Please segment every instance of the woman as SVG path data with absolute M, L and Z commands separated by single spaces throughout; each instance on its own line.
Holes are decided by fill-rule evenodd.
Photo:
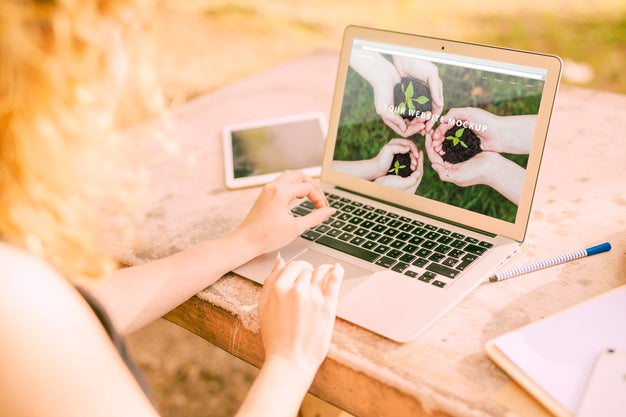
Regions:
M 139 16 L 138 6 L 129 2 L 65 0 L 48 1 L 8 0 L 0 4 L 0 282 L 0 414 L 15 416 L 157 416 L 147 388 L 127 354 L 119 337 L 158 318 L 235 267 L 260 254 L 281 247 L 309 227 L 317 225 L 333 213 L 318 183 L 298 172 L 287 172 L 263 189 L 244 222 L 229 235 L 154 262 L 120 270 L 98 243 L 97 202 L 111 201 L 111 190 L 121 190 L 112 173 L 118 172 L 103 156 L 116 149 L 111 130 L 121 108 L 123 86 L 132 80 L 133 56 L 127 54 L 125 45 Z M 303 262 L 286 264 L 279 256 L 263 288 L 258 310 L 266 359 L 238 415 L 293 416 L 328 350 L 343 271 L 339 265 L 314 267 Z M 307 196 L 318 208 L 306 217 L 293 218 L 289 210 L 290 201 Z M 271 223 L 276 233 L 264 228 Z

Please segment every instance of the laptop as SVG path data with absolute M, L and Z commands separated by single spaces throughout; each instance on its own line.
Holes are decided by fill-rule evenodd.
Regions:
M 307 231 L 279 251 L 285 260 L 303 259 L 314 265 L 339 262 L 346 269 L 336 316 L 400 343 L 414 340 L 438 318 L 489 277 L 495 269 L 514 254 L 524 239 L 561 70 L 561 60 L 556 56 L 353 26 L 345 29 L 322 164 L 321 181 L 327 200 L 338 211 L 322 224 Z M 236 269 L 236 273 L 262 284 L 272 267 L 276 251 L 261 256 Z M 315 208 L 307 199 L 296 202 L 291 211 L 296 216 L 305 215 Z M 432 130 L 426 131 L 423 125 L 432 120 Z

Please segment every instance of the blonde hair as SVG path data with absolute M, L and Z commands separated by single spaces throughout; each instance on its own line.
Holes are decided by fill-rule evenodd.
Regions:
M 126 1 L 52 0 L 48 1 L 4 0 L 0 4 L 0 238 L 42 257 L 70 279 L 101 276 L 116 266 L 116 262 L 102 247 L 99 236 L 97 202 L 115 194 L 116 183 L 108 156 L 115 137 L 111 134 L 118 101 L 114 92 L 119 83 L 111 37 L 116 34 L 116 28 L 129 26 L 135 18 L 129 13 L 137 6 Z

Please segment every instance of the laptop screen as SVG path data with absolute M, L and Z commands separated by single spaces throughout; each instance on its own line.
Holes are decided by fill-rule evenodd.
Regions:
M 509 223 L 515 223 L 525 181 L 526 173 L 547 73 L 546 68 L 535 67 L 448 52 L 443 46 L 439 50 L 425 49 L 354 38 L 351 43 L 330 169 L 334 172 L 401 191 Z

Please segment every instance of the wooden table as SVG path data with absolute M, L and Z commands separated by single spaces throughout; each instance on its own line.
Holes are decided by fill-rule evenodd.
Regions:
M 626 154 L 623 135 L 626 118 L 626 95 L 562 86 L 552 121 L 526 239 L 517 255 L 504 267 L 508 268 L 606 241 L 613 243 L 612 252 L 572 262 L 501 283 L 483 285 L 452 309 L 413 343 L 398 344 L 342 320 L 337 322 L 330 351 L 309 392 L 357 416 L 525 416 L 546 413 L 485 355 L 484 343 L 490 339 L 626 283 Z M 149 162 L 153 185 L 147 200 L 147 217 L 140 225 L 136 246 L 121 253 L 132 264 L 171 254 L 203 240 L 219 236 L 233 229 L 244 217 L 258 193 L 258 188 L 230 191 L 225 189 L 222 170 L 220 131 L 225 124 L 314 111 L 329 113 L 337 63 L 337 54 L 320 52 L 285 64 L 197 98 L 175 113 L 166 140 L 155 140 L 155 134 L 141 128 L 141 158 Z M 168 314 L 166 318 L 253 365 L 260 366 L 263 356 L 256 306 L 261 287 L 231 273 Z

